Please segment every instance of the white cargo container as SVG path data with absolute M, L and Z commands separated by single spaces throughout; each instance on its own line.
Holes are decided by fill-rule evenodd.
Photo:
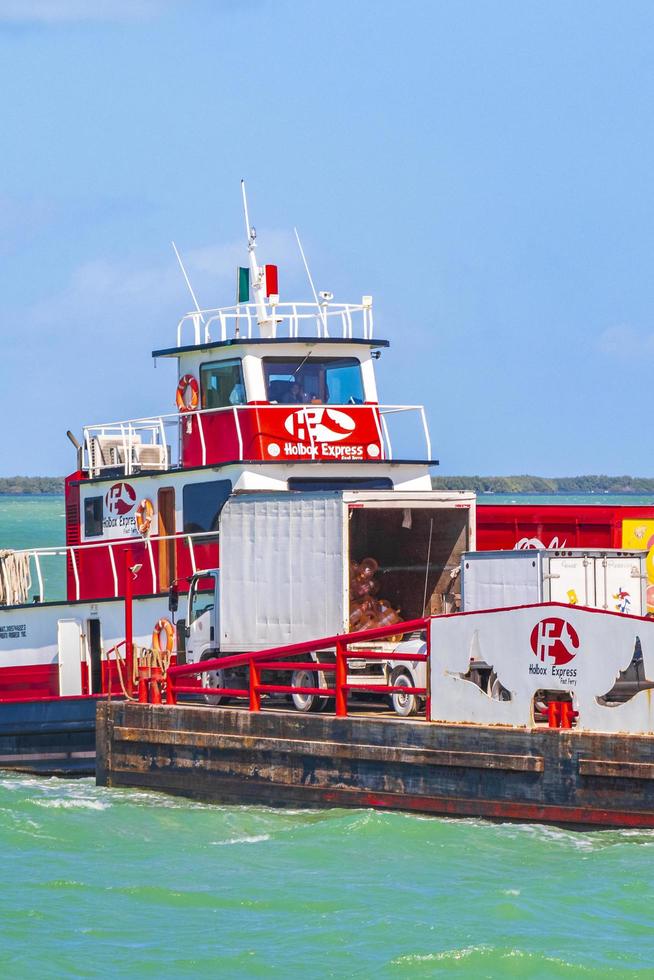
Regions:
M 582 549 L 540 550 L 495 551 L 467 553 L 462 557 L 462 610 L 467 611 L 509 607 L 544 602 L 556 602 L 644 616 L 647 610 L 646 601 L 647 574 L 645 564 L 647 552 L 614 550 L 592 551 Z
M 215 645 L 223 653 L 257 650 L 350 631 L 350 564 L 371 556 L 379 563 L 380 595 L 387 599 L 405 621 L 430 612 L 454 611 L 458 601 L 461 555 L 475 545 L 475 494 L 463 492 L 339 491 L 290 493 L 260 492 L 236 494 L 225 504 L 220 521 L 219 638 Z

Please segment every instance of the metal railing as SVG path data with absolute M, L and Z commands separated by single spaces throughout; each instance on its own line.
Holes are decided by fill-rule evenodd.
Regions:
M 366 651 L 365 659 L 399 662 L 423 662 L 429 665 L 430 647 L 429 616 L 419 619 L 374 629 L 328 637 L 302 643 L 287 645 L 256 652 L 219 657 L 193 664 L 176 665 L 168 669 L 166 683 L 166 703 L 175 704 L 180 693 L 234 699 L 248 699 L 249 711 L 260 711 L 262 707 L 262 695 L 302 694 L 335 699 L 335 713 L 337 717 L 348 716 L 348 691 L 357 691 L 382 694 L 411 694 L 426 698 L 426 714 L 430 718 L 429 697 L 429 679 L 426 687 L 418 687 L 367 683 L 348 680 L 348 659 L 361 660 L 361 652 L 349 650 L 349 645 L 395 637 L 418 631 L 426 631 L 426 654 L 398 651 Z M 186 686 L 177 682 L 180 677 L 200 675 L 210 671 L 224 671 L 240 667 L 248 667 L 248 688 Z M 334 685 L 328 688 L 263 683 L 261 674 L 266 671 L 293 671 L 310 670 L 317 674 L 328 672 L 334 674 Z M 292 658 L 334 650 L 334 663 L 297 661 Z
M 311 419 L 317 409 L 369 413 L 373 416 L 378 432 L 382 459 L 393 460 L 394 452 L 388 421 L 390 417 L 405 413 L 415 413 L 424 439 L 425 459 L 431 459 L 432 446 L 424 406 L 418 405 L 287 405 L 270 404 L 266 405 L 237 405 L 150 417 L 141 418 L 84 427 L 82 468 L 93 477 L 100 476 L 103 471 L 120 472 L 127 476 L 145 470 L 163 470 L 176 469 L 182 466 L 182 442 L 180 430 L 193 419 L 197 419 L 202 465 L 212 462 L 206 423 L 207 418 L 219 416 L 231 416 L 238 447 L 238 462 L 245 461 L 242 423 L 250 413 L 259 418 L 273 412 L 300 412 L 304 409 L 307 415 L 306 429 L 312 453 L 316 452 Z
M 313 335 L 319 338 L 333 338 L 355 339 L 357 334 L 364 340 L 373 340 L 373 324 L 372 301 L 367 298 L 361 304 L 301 303 L 278 303 L 269 305 L 269 319 L 260 324 L 256 305 L 247 304 L 189 312 L 179 321 L 177 329 L 177 346 L 182 347 L 185 332 L 191 331 L 192 345 L 237 339 L 253 339 L 262 328 L 268 337 L 275 338 L 284 336 L 291 339 Z
M 117 553 L 124 553 L 127 548 L 136 549 L 143 547 L 147 554 L 152 594 L 159 592 L 158 571 L 152 545 L 157 542 L 168 541 L 178 541 L 185 544 L 187 548 L 193 575 L 199 570 L 197 564 L 194 543 L 198 538 L 202 538 L 202 544 L 211 544 L 218 541 L 219 531 L 209 532 L 179 533 L 170 535 L 152 535 L 80 544 L 72 546 L 37 548 L 16 550 L 12 554 L 27 555 L 33 564 L 39 591 L 33 602 L 39 603 L 46 602 L 44 573 L 42 562 L 46 559 L 57 557 L 70 558 L 75 585 L 75 599 L 80 600 L 80 558 L 83 554 L 100 550 L 106 551 L 111 570 L 114 598 L 120 598 Z

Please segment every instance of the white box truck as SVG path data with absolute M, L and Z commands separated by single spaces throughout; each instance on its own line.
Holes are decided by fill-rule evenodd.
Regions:
M 233 494 L 220 516 L 220 569 L 200 571 L 191 581 L 186 622 L 186 658 L 189 663 L 238 652 L 249 652 L 347 633 L 364 625 L 377 625 L 367 609 L 389 609 L 399 622 L 419 618 L 428 613 L 454 611 L 460 604 L 459 579 L 462 555 L 475 546 L 475 495 L 467 492 L 338 490 L 307 492 L 253 492 Z M 389 683 L 406 671 L 400 665 L 364 659 L 368 644 L 361 643 L 361 660 L 350 664 L 351 676 L 372 683 Z M 314 676 L 293 677 L 294 686 L 327 686 L 332 676 L 316 671 Z M 316 710 L 325 699 L 293 694 L 294 705 L 301 710 Z M 398 642 L 376 643 L 374 649 L 392 651 Z M 373 571 L 369 579 L 358 570 L 364 565 Z M 360 599 L 355 593 L 359 587 L 365 591 Z M 415 711 L 415 697 L 407 703 Z
M 544 602 L 558 602 L 641 616 L 647 615 L 646 597 L 647 577 L 645 562 L 647 552 L 614 550 L 592 551 L 583 549 L 545 550 L 527 550 L 477 552 L 465 554 L 462 559 L 462 609 L 467 612 Z

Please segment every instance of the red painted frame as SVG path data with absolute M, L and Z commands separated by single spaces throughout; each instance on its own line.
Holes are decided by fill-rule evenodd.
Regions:
M 349 658 L 361 660 L 361 651 L 351 652 L 348 648 L 351 644 L 372 641 L 426 629 L 427 654 L 370 651 L 364 654 L 364 659 L 393 660 L 403 662 L 428 662 L 430 638 L 428 626 L 430 618 L 426 617 L 399 624 L 323 638 L 317 640 L 282 646 L 252 653 L 237 654 L 193 664 L 177 665 L 169 668 L 167 675 L 166 700 L 167 704 L 175 704 L 179 693 L 198 693 L 198 688 L 178 685 L 176 678 L 240 666 L 249 666 L 249 689 L 202 688 L 202 693 L 216 696 L 248 698 L 250 711 L 261 711 L 261 693 L 289 693 L 308 694 L 336 698 L 336 717 L 346 717 L 348 712 L 347 695 L 349 690 L 367 691 L 386 694 L 398 692 L 423 696 L 427 698 L 427 717 L 429 717 L 429 688 L 371 684 L 347 684 L 347 662 Z M 261 671 L 268 669 L 296 670 L 300 667 L 309 668 L 318 672 L 335 671 L 334 688 L 315 688 L 261 683 Z M 323 650 L 335 648 L 336 664 L 303 663 L 278 661 L 274 658 L 301 656 L 317 650 Z

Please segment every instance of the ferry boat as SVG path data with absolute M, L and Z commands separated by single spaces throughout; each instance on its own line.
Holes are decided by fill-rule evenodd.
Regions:
M 155 358 L 177 361 L 177 381 L 171 392 L 176 412 L 84 426 L 80 440 L 68 433 L 76 449 L 76 467 L 65 480 L 66 547 L 4 552 L 0 560 L 0 765 L 51 773 L 93 772 L 95 711 L 98 698 L 136 698 L 145 673 L 161 678 L 171 661 L 221 649 L 214 622 L 206 617 L 219 589 L 221 511 L 240 495 L 285 495 L 314 502 L 337 494 L 346 511 L 391 512 L 411 567 L 402 578 L 399 548 L 383 521 L 368 522 L 339 587 L 342 608 L 357 611 L 357 625 L 406 619 L 444 605 L 461 553 L 474 547 L 474 495 L 432 492 L 429 468 L 435 465 L 424 407 L 383 403 L 378 398 L 374 365 L 390 344 L 374 336 L 372 298 L 365 295 L 359 303 L 337 303 L 330 292 L 316 292 L 309 274 L 312 302 L 282 302 L 276 266 L 258 262 L 256 233 L 249 220 L 243 186 L 248 264 L 239 270 L 237 304 L 206 310 L 197 305 L 179 320 L 174 344 L 152 351 Z M 370 547 L 383 553 L 394 593 L 383 608 L 371 594 L 366 602 L 349 596 L 349 575 Z M 256 641 L 263 647 L 303 626 L 298 611 L 268 610 Z M 56 600 L 46 592 L 47 570 L 52 562 L 65 562 L 66 598 Z M 422 450 L 406 452 L 393 436 L 397 421 L 413 423 L 413 445 L 420 439 Z M 243 596 L 243 610 L 259 601 L 244 581 L 232 586 Z M 447 533 L 434 533 L 435 510 L 448 528 Z M 293 542 L 292 518 L 278 540 Z M 420 507 L 433 507 L 431 521 L 416 516 Z M 181 592 L 187 605 L 186 615 L 175 616 Z M 313 593 L 330 583 L 312 582 Z M 268 554 L 274 579 L 276 557 Z

